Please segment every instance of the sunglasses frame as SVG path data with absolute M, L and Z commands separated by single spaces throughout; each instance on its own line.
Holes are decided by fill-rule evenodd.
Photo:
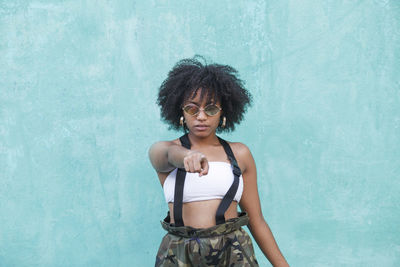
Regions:
M 199 107 L 195 104 L 191 104 L 193 103 L 189 104 L 188 104 L 183 107 L 182 106 L 182 110 L 188 114 L 189 115 L 193 116 L 197 116 L 201 110 L 203 110 L 207 116 L 214 116 L 218 114 L 218 113 L 223 109 L 219 107 L 215 104 L 210 104 L 206 106 L 203 108 Z M 209 106 L 214 106 L 218 108 L 219 110 L 218 112 L 213 115 L 209 115 L 206 111 L 205 109 Z M 190 105 L 195 106 L 198 108 L 198 112 L 197 112 L 194 114 L 193 115 L 189 113 L 184 109 L 188 106 Z

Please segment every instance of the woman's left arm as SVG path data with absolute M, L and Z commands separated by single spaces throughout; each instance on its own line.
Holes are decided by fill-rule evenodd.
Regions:
M 289 266 L 282 254 L 275 240 L 271 231 L 262 214 L 260 202 L 257 185 L 257 173 L 254 159 L 250 151 L 247 146 L 241 143 L 237 143 L 236 152 L 238 159 L 241 163 L 243 169 L 242 173 L 244 184 L 244 188 L 239 205 L 242 210 L 247 212 L 249 217 L 249 224 L 248 226 L 253 237 L 264 254 L 273 266 Z

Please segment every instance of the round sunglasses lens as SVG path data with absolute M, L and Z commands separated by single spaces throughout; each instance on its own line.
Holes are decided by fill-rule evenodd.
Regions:
M 219 108 L 215 105 L 210 105 L 206 107 L 205 110 L 206 113 L 211 116 L 215 115 L 219 112 Z
M 188 105 L 183 109 L 190 115 L 195 115 L 199 110 L 197 106 L 192 105 Z

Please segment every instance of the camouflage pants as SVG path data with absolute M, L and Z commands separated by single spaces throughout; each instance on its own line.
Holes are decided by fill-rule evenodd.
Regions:
M 248 221 L 248 215 L 243 211 L 238 218 L 229 219 L 225 223 L 208 228 L 202 229 L 198 229 L 187 226 L 175 227 L 167 222 L 161 221 L 162 227 L 169 232 L 163 238 L 157 253 L 155 267 L 183 266 L 187 267 L 194 266 L 237 267 L 241 266 L 257 267 L 259 266 L 256 260 L 251 239 L 245 230 L 240 226 L 247 225 Z

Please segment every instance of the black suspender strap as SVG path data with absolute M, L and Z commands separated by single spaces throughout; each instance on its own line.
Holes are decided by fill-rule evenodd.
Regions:
M 174 193 L 174 202 L 173 206 L 174 222 L 175 226 L 184 226 L 182 215 L 183 195 L 184 184 L 186 175 L 186 173 L 185 169 L 178 168 L 176 176 L 175 186 Z M 188 137 L 188 134 L 186 134 L 182 136 L 181 135 L 180 140 L 182 144 L 185 148 L 190 149 L 191 146 L 190 141 Z
M 229 145 L 226 141 L 219 137 L 218 138 L 224 149 L 231 163 L 233 169 L 234 179 L 234 180 L 231 186 L 228 191 L 223 198 L 217 210 L 216 217 L 216 225 L 220 224 L 225 223 L 225 219 L 224 214 L 229 207 L 235 196 L 238 189 L 239 183 L 239 178 L 241 174 L 241 171 L 238 165 L 235 157 Z
M 225 223 L 225 219 L 224 214 L 229 207 L 235 196 L 238 189 L 239 183 L 239 178 L 241 174 L 241 171 L 238 165 L 235 157 L 228 143 L 222 138 L 218 137 L 218 138 L 226 153 L 231 163 L 233 170 L 234 180 L 228 191 L 220 203 L 216 213 L 216 225 L 220 224 Z M 176 176 L 174 196 L 174 216 L 175 226 L 184 226 L 182 215 L 183 197 L 183 192 L 186 173 L 185 169 L 178 168 Z M 185 148 L 190 149 L 191 147 L 190 141 L 187 134 L 180 137 L 180 141 Z

